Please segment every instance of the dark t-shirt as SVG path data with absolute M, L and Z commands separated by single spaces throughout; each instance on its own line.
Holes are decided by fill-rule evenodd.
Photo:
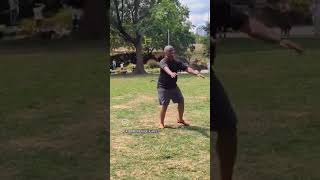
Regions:
M 213 23 L 211 23 L 211 29 L 210 34 L 211 32 L 211 37 L 216 38 L 216 36 L 217 28 L 222 26 L 236 30 L 239 30 L 243 24 L 244 24 L 248 21 L 248 17 L 247 15 L 236 8 L 232 6 L 225 0 L 216 0 L 211 4 L 213 7 Z M 211 52 L 214 53 L 210 56 L 212 56 L 212 60 L 211 64 L 213 65 L 214 64 L 215 54 L 215 44 L 211 44 Z
M 173 72 L 184 71 L 189 67 L 180 61 L 176 60 L 168 61 L 170 60 L 163 59 L 161 60 L 159 66 L 160 64 L 160 73 L 157 87 L 160 88 L 169 89 L 176 88 L 177 86 L 176 81 L 177 83 L 177 75 L 175 78 L 171 78 L 171 76 L 165 72 L 163 68 L 167 66 L 172 72 Z

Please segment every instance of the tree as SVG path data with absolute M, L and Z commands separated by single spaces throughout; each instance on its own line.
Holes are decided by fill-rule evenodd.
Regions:
M 312 2 L 312 0 L 289 0 L 290 7 L 292 7 L 294 11 L 300 12 L 301 13 L 305 13 L 305 12 L 309 11 L 309 8 Z
M 137 59 L 136 66 L 134 73 L 139 74 L 145 73 L 143 62 L 143 37 L 145 36 L 152 39 L 153 48 L 160 49 L 167 43 L 167 30 L 169 29 L 172 35 L 171 43 L 179 52 L 187 48 L 191 41 L 193 40 L 190 31 L 190 25 L 186 22 L 189 12 L 187 8 L 182 6 L 178 0 L 111 0 L 111 30 L 115 32 L 126 42 L 133 44 L 136 50 L 136 55 Z
M 116 33 L 112 30 L 110 32 L 110 50 L 112 50 L 120 47 L 125 46 L 125 44 L 122 38 Z
M 167 36 L 169 31 L 170 39 L 170 45 L 174 46 L 177 53 L 183 55 L 192 43 L 195 43 L 195 38 L 190 31 L 191 27 L 192 27 L 191 23 L 187 20 L 189 16 L 189 11 L 187 7 L 181 5 L 179 1 L 166 0 L 162 0 L 161 3 L 157 4 L 153 9 L 151 18 L 152 24 L 148 26 L 148 28 L 146 31 L 146 35 L 152 37 L 152 45 L 154 49 L 161 49 L 166 44 L 168 44 L 168 40 Z
M 82 21 L 80 25 L 80 33 L 81 37 L 87 38 L 90 39 L 106 39 L 106 33 L 108 21 L 107 15 L 108 13 L 108 8 L 106 7 L 107 1 L 103 0 L 83 0 L 84 18 L 83 16 Z
M 209 37 L 210 33 L 210 22 L 207 22 L 206 25 L 202 26 L 202 28 L 205 32 L 206 30 L 207 35 L 201 40 L 204 42 L 202 42 L 204 45 L 204 50 L 203 54 L 208 57 L 210 56 L 210 49 L 209 51 L 210 47 L 209 49 L 210 43 Z
M 133 44 L 136 50 L 137 61 L 135 71 L 135 73 L 140 74 L 146 73 L 144 69 L 142 53 L 143 49 L 142 44 L 142 33 L 143 27 L 141 26 L 148 24 L 148 21 L 151 14 L 150 10 L 154 5 L 156 3 L 155 0 L 111 0 L 110 5 L 111 10 L 110 14 L 111 18 L 111 30 L 116 32 L 127 42 Z

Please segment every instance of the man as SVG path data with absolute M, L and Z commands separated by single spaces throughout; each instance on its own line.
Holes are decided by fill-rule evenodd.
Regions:
M 124 63 L 122 62 L 121 61 L 120 66 L 121 70 L 125 69 L 124 68 Z
M 171 99 L 174 103 L 178 103 L 178 109 L 179 117 L 177 122 L 186 126 L 190 125 L 186 122 L 185 122 L 183 118 L 184 110 L 184 98 L 179 88 L 176 83 L 177 81 L 177 76 L 178 76 L 177 72 L 182 70 L 194 75 L 204 78 L 198 71 L 194 70 L 181 62 L 175 59 L 175 49 L 169 45 L 164 48 L 165 57 L 160 62 L 160 73 L 157 86 L 159 99 L 159 102 L 162 107 L 160 114 L 160 123 L 159 128 L 161 129 L 165 128 L 164 121 L 166 112 Z
M 112 62 L 113 70 L 117 69 L 116 68 L 116 61 L 114 59 Z
M 222 85 L 216 76 L 212 67 L 211 79 L 210 83 L 211 89 L 211 118 L 210 129 L 218 133 L 216 150 L 219 158 L 220 172 L 222 180 L 232 180 L 233 170 L 236 157 L 237 147 L 237 130 L 236 125 L 237 121 L 236 116 L 226 93 Z M 211 27 L 211 46 L 213 54 L 211 64 L 214 65 L 216 36 L 216 27 L 225 25 L 235 30 L 239 30 L 254 38 L 263 40 L 266 42 L 277 44 L 282 47 L 292 49 L 299 53 L 303 53 L 303 49 L 296 44 L 288 40 L 281 39 L 281 36 L 277 34 L 260 22 L 255 19 L 250 17 L 231 6 L 228 2 L 220 0 L 216 0 L 212 3 L 213 13 L 213 27 Z
M 44 18 L 43 13 L 43 9 L 47 6 L 41 1 L 43 0 L 34 0 L 32 4 L 33 8 L 34 19 L 35 29 L 36 32 L 39 32 L 41 28 L 43 21 Z
M 80 2 L 77 3 L 76 2 L 72 8 L 72 15 L 73 27 L 73 31 L 77 31 L 79 29 L 82 16 L 83 16 L 83 11 L 82 6 Z
M 8 0 L 9 7 L 10 17 L 10 24 L 11 26 L 15 26 L 17 22 L 17 19 L 19 15 L 19 0 Z
M 80 26 L 80 22 L 83 15 L 83 8 L 82 1 L 80 0 L 62 0 L 61 3 L 65 8 L 68 7 L 72 8 L 71 9 L 72 17 L 72 31 L 74 32 L 78 30 Z
M 314 32 L 315 36 L 319 36 L 320 34 L 320 0 L 314 0 L 312 3 L 311 8 L 312 16 L 314 28 Z

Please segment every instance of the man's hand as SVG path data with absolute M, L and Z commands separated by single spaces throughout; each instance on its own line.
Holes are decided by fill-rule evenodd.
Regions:
M 168 67 L 169 66 L 166 66 L 162 69 L 170 76 L 172 77 L 170 78 L 175 78 L 177 75 L 177 73 L 171 71 Z
M 206 78 L 201 74 L 199 74 L 201 73 L 197 70 L 194 70 L 194 74 L 199 77 L 204 78 Z
M 201 75 L 203 74 L 198 73 L 197 76 L 203 78 L 204 80 L 205 76 Z
M 286 40 L 284 39 L 280 41 L 280 46 L 281 46 L 288 49 L 292 49 L 296 51 L 297 53 L 302 54 L 304 51 L 302 47 L 301 47 L 297 44 L 289 40 Z
M 202 76 L 198 70 L 195 70 L 190 67 L 188 67 L 186 71 L 190 74 L 192 74 L 202 78 L 205 78 L 203 75 Z
M 171 78 L 175 78 L 177 75 L 177 73 L 173 72 L 170 74 Z

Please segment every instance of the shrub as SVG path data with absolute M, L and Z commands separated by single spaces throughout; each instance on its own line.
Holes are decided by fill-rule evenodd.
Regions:
M 71 29 L 72 21 L 71 13 L 70 9 L 63 9 L 58 12 L 58 13 L 51 17 L 44 19 L 42 27 L 59 27 L 67 29 Z M 34 29 L 34 20 L 31 18 L 27 18 L 21 20 L 20 26 L 24 33 L 27 34 L 31 35 L 33 33 Z
M 154 69 L 149 69 L 145 70 L 149 73 L 154 74 L 159 74 L 160 73 L 160 69 L 156 68 Z
M 136 65 L 131 63 L 129 63 L 126 67 L 127 70 L 131 72 L 133 71 Z
M 31 35 L 33 31 L 33 28 L 34 24 L 33 19 L 29 18 L 27 19 L 25 19 L 21 20 L 20 25 L 20 26 L 22 29 L 26 34 L 30 34 Z
M 72 14 L 70 9 L 63 9 L 58 12 L 58 13 L 53 16 L 49 18 L 47 18 L 47 22 L 50 24 L 54 24 L 55 25 L 64 27 L 69 28 L 71 28 L 72 22 Z
M 195 69 L 199 71 L 201 71 L 203 69 L 207 69 L 207 66 L 208 60 L 198 59 L 196 59 L 190 63 L 191 68 Z
M 155 61 L 157 60 L 152 59 L 148 61 L 146 65 L 147 65 L 148 68 L 152 69 L 156 68 L 159 68 L 159 62 Z
M 150 69 L 148 65 L 146 64 L 144 64 L 144 69 L 146 70 Z

